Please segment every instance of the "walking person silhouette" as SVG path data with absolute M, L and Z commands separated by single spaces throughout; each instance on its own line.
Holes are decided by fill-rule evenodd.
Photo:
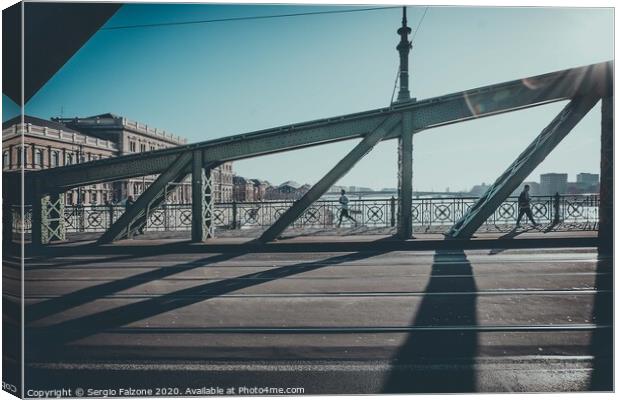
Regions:
M 349 200 L 345 193 L 346 193 L 344 189 L 341 190 L 341 195 L 339 199 L 339 204 L 340 202 L 341 206 L 339 221 L 337 227 L 340 227 L 343 219 L 343 217 L 345 217 L 354 222 L 355 225 L 357 225 L 357 221 L 349 214 L 349 205 L 348 207 Z
M 529 194 L 530 186 L 526 184 L 523 190 L 520 194 L 518 198 L 518 202 L 519 210 L 516 226 L 517 228 L 520 227 L 520 221 L 524 214 L 525 214 L 535 227 L 539 225 L 534 219 L 530 204 L 531 200 Z

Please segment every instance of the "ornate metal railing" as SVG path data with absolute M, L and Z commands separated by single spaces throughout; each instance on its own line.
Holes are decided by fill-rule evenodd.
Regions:
M 534 217 L 542 225 L 552 225 L 559 230 L 597 230 L 599 199 L 597 195 L 563 195 L 557 201 L 551 196 L 532 196 L 531 207 Z M 216 228 L 227 229 L 264 228 L 270 226 L 294 201 L 265 201 L 263 202 L 237 202 L 216 204 L 213 217 Z M 413 198 L 412 211 L 412 219 L 415 231 L 443 232 L 459 220 L 466 211 L 475 204 L 478 198 L 473 197 Z M 104 232 L 124 211 L 124 206 L 65 206 L 65 232 Z M 357 226 L 373 228 L 390 228 L 396 225 L 396 198 L 384 198 L 382 199 L 352 199 L 349 203 L 350 214 L 357 222 Z M 182 231 L 191 229 L 191 204 L 168 204 L 155 209 L 149 218 L 146 231 Z M 341 207 L 337 200 L 319 200 L 306 210 L 291 226 L 298 228 L 328 228 L 337 226 L 339 220 Z M 515 225 L 519 210 L 516 197 L 511 197 L 502 203 L 481 229 L 489 231 L 505 231 Z M 23 224 L 19 207 L 13 207 L 13 232 L 31 232 L 31 206 L 25 206 Z M 342 222 L 342 226 L 352 226 L 353 222 L 345 218 Z

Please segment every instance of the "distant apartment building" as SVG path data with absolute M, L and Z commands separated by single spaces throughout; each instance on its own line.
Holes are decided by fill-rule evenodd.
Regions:
M 265 196 L 268 188 L 271 186 L 269 182 L 264 180 L 254 179 L 250 179 L 253 184 L 254 200 L 257 201 L 261 201 L 265 199 Z
M 596 185 L 599 184 L 599 174 L 585 173 L 578 173 L 576 177 L 576 182 L 590 186 Z
M 75 164 L 100 159 L 173 147 L 186 144 L 186 139 L 159 129 L 109 113 L 83 118 L 54 118 L 50 121 L 25 115 L 24 127 L 21 126 L 20 116 L 3 123 L 3 170 L 25 169 L 32 170 Z M 129 195 L 136 199 L 158 176 L 152 175 L 72 189 L 66 192 L 65 199 L 67 205 L 77 204 L 96 205 L 124 201 Z M 213 170 L 214 196 L 216 201 L 230 201 L 232 197 L 232 163 L 226 163 Z M 191 203 L 191 183 L 188 177 L 183 183 L 168 186 L 168 201 L 174 203 Z M 24 147 L 22 152 L 22 132 Z
M 549 173 L 545 174 L 540 174 L 540 195 L 552 195 L 556 193 L 563 194 L 567 192 L 567 188 L 568 174 L 564 173 Z
M 567 192 L 571 194 L 584 193 L 595 193 L 599 192 L 600 188 L 599 179 L 599 174 L 585 173 L 579 173 L 576 177 L 576 182 L 569 182 L 568 185 Z
M 251 179 L 240 176 L 233 176 L 233 200 L 240 202 L 252 202 L 282 200 L 296 200 L 300 198 L 310 189 L 311 185 L 301 185 L 294 181 L 287 181 L 277 186 L 272 186 L 268 181 L 257 179 Z
M 299 190 L 302 186 L 300 184 L 294 181 L 289 180 L 275 187 L 270 187 L 266 193 L 266 198 L 270 200 L 294 200 L 300 198 Z
M 250 202 L 254 201 L 254 183 L 249 179 L 239 176 L 233 176 L 233 201 L 242 202 Z
M 301 185 L 294 181 L 287 181 L 275 187 L 269 187 L 265 194 L 266 199 L 271 200 L 296 200 L 302 197 L 306 193 L 307 193 L 311 186 L 307 184 Z

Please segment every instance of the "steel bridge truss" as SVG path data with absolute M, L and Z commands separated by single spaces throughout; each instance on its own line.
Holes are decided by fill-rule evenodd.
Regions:
M 58 214 L 57 201 L 43 200 L 49 197 L 57 200 L 64 191 L 80 186 L 148 175 L 160 174 L 156 180 L 99 239 L 100 244 L 132 236 L 143 227 L 151 212 L 164 201 L 166 184 L 182 182 L 189 173 L 192 178 L 192 241 L 203 241 L 213 236 L 213 203 L 211 170 L 225 162 L 359 138 L 363 139 L 314 186 L 262 234 L 260 241 L 274 240 L 298 217 L 379 142 L 383 140 L 398 139 L 399 193 L 397 220 L 397 235 L 403 239 L 411 238 L 412 229 L 411 203 L 412 185 L 412 140 L 415 133 L 428 129 L 570 99 L 567 106 L 539 136 L 497 180 L 484 196 L 450 229 L 448 236 L 456 238 L 469 238 L 493 211 L 554 148 L 601 98 L 612 98 L 613 62 L 610 61 L 498 84 L 424 100 L 396 103 L 389 107 L 281 127 L 188 145 L 57 168 L 25 173 L 25 199 L 32 204 L 42 204 L 33 211 L 33 243 L 44 243 L 51 239 L 64 240 L 63 221 L 49 216 Z M 4 173 L 5 185 L 19 184 L 19 173 Z M 2 191 L 6 202 L 17 204 L 6 192 Z
M 453 238 L 470 238 L 474 233 L 500 205 L 551 152 L 583 117 L 590 111 L 599 100 L 598 96 L 584 96 L 572 100 L 517 158 L 499 178 L 491 185 L 480 199 L 463 216 L 450 230 L 448 235 Z

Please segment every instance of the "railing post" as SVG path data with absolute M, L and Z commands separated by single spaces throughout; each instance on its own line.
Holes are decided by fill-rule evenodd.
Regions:
M 43 207 L 42 203 L 43 197 L 40 191 L 40 185 L 37 179 L 34 184 L 35 187 L 34 191 L 34 195 L 32 199 L 32 211 L 31 224 L 31 242 L 33 246 L 38 247 L 43 244 L 43 240 L 42 236 L 43 234 L 42 207 Z
M 202 160 L 202 154 L 199 150 L 193 152 L 192 165 L 192 217 L 191 234 L 192 242 L 201 242 L 205 239 L 204 230 L 204 170 Z
M 107 209 L 108 207 L 108 214 L 109 212 L 108 219 L 108 228 L 112 226 L 114 222 L 114 205 L 111 203 L 109 203 Z
M 168 231 L 170 230 L 169 223 L 169 213 L 168 204 L 166 203 L 167 193 L 165 193 L 164 196 L 164 204 L 162 205 L 162 209 L 164 221 L 164 231 Z
M 82 232 L 85 230 L 85 214 L 86 214 L 85 210 L 85 206 L 81 202 L 77 205 L 77 209 L 79 216 L 79 231 Z
M 396 204 L 396 200 L 394 196 L 392 196 L 390 200 L 390 226 L 393 227 L 396 225 L 396 216 L 395 212 Z
M 559 193 L 555 193 L 557 194 L 553 197 L 553 205 L 554 213 L 553 224 L 555 225 L 559 223 L 560 221 L 560 197 Z
M 238 202 L 234 201 L 232 203 L 232 223 L 231 225 L 232 229 L 237 229 L 237 203 Z

